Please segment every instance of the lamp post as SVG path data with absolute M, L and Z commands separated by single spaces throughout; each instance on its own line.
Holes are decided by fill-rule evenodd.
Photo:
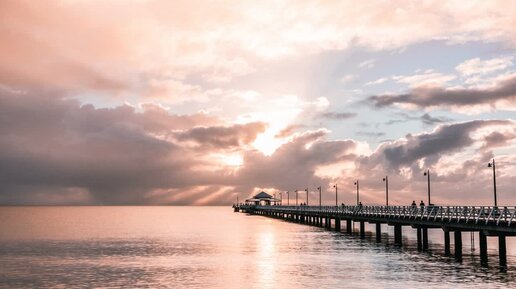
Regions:
M 309 200 L 308 192 L 308 188 L 305 189 L 306 195 L 306 204 L 304 205 L 308 206 L 308 198 Z
M 360 202 L 359 199 L 359 182 L 357 179 L 354 184 L 355 184 L 357 193 L 357 204 L 358 206 Z
M 388 176 L 385 176 L 385 178 L 383 178 L 384 183 L 385 181 L 386 187 L 386 206 L 390 205 L 388 203 Z
M 332 186 L 335 188 L 335 196 L 336 206 L 338 206 L 338 188 L 336 183 L 335 185 Z
M 430 172 L 428 168 L 426 172 L 424 172 L 424 176 L 427 176 L 427 180 L 428 192 L 428 205 L 430 205 L 431 204 L 430 191 L 431 193 L 430 188 Z
M 493 177 L 494 195 L 494 205 L 496 208 L 497 204 L 497 200 L 496 185 L 496 180 L 495 163 L 495 159 L 493 159 L 491 163 L 488 163 L 488 167 L 492 167 L 493 171 Z
M 296 206 L 298 206 L 298 190 L 295 190 L 296 196 Z
M 321 209 L 322 204 L 322 200 L 321 196 L 322 198 L 321 190 L 321 186 L 317 187 L 317 188 L 319 192 L 319 206 Z

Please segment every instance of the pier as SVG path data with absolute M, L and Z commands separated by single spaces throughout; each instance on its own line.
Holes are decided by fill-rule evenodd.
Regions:
M 462 261 L 462 232 L 477 232 L 479 237 L 480 261 L 483 266 L 487 266 L 488 262 L 487 245 L 487 237 L 498 237 L 499 264 L 502 271 L 507 268 L 506 237 L 516 236 L 516 207 L 446 206 L 312 206 L 294 206 L 245 204 L 233 206 L 235 212 L 240 212 L 277 218 L 296 222 L 301 224 L 318 226 L 341 231 L 343 222 L 345 226 L 345 233 L 352 234 L 353 223 L 359 223 L 359 235 L 361 239 L 365 239 L 365 222 L 375 224 L 376 232 L 376 242 L 381 242 L 381 224 L 386 224 L 394 227 L 394 246 L 403 246 L 402 237 L 402 226 L 408 226 L 416 230 L 417 242 L 417 249 L 423 251 L 428 250 L 428 229 L 438 229 L 443 231 L 444 245 L 445 254 L 454 256 L 457 261 Z M 453 255 L 450 247 L 450 234 L 453 234 L 454 242 Z

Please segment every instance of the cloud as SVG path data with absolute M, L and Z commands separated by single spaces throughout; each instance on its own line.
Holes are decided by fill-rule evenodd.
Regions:
M 369 69 L 374 67 L 376 60 L 374 59 L 368 59 L 370 60 L 366 60 L 358 64 L 358 67 L 361 68 L 365 68 Z
M 123 106 L 110 109 L 97 109 L 90 105 L 80 105 L 78 101 L 27 95 L 16 95 L 0 93 L 0 105 L 2 112 L 0 123 L 0 170 L 1 174 L 0 179 L 0 202 L 5 204 L 16 203 L 54 203 L 53 199 L 61 203 L 120 204 L 144 204 L 148 202 L 147 193 L 155 189 L 175 187 L 176 188 L 201 185 L 216 177 L 216 173 L 208 171 L 196 171 L 195 166 L 209 161 L 197 156 L 197 152 L 167 140 L 172 131 L 195 125 L 210 125 L 211 119 L 202 115 L 182 116 L 169 115 L 155 106 L 140 113 L 130 106 Z M 60 200 L 55 199 L 59 194 Z
M 456 70 L 461 74 L 465 76 L 480 75 L 484 75 L 492 73 L 501 70 L 503 70 L 513 65 L 513 56 L 503 56 L 505 57 L 500 57 L 482 61 L 480 58 L 475 58 L 467 60 L 463 62 L 456 66 Z
M 352 50 L 392 50 L 427 41 L 465 42 L 469 41 L 500 42 L 506 47 L 516 47 L 515 9 L 511 2 L 424 2 L 403 6 L 393 2 L 357 3 L 352 1 L 313 3 L 295 1 L 269 2 L 130 1 L 50 1 L 22 1 L 2 1 L 0 12 L 0 158 L 0 204 L 227 204 L 234 200 L 235 193 L 247 195 L 259 188 L 288 189 L 317 185 L 327 186 L 337 179 L 317 174 L 321 167 L 338 166 L 334 173 L 343 182 L 355 177 L 384 175 L 386 164 L 397 169 L 395 174 L 408 185 L 399 185 L 400 193 L 417 192 L 418 178 L 408 178 L 426 163 L 443 172 L 435 178 L 444 185 L 453 185 L 457 180 L 472 179 L 472 192 L 483 179 L 470 168 L 493 157 L 494 149 L 513 145 L 513 135 L 506 130 L 488 131 L 511 124 L 461 124 L 454 128 L 429 115 L 416 116 L 423 122 L 442 125 L 433 132 L 412 135 L 385 143 L 372 153 L 365 144 L 352 140 L 327 140 L 327 130 L 307 131 L 289 124 L 300 121 L 303 110 L 317 115 L 327 111 L 330 101 L 325 97 L 309 100 L 293 95 L 293 91 L 256 92 L 247 78 L 272 64 L 295 62 L 329 51 L 341 53 Z M 494 85 L 471 88 L 419 87 L 406 95 L 380 95 L 370 99 L 379 107 L 395 104 L 419 107 L 435 107 L 482 105 L 511 109 L 514 105 L 513 75 L 509 73 L 492 81 Z M 400 75 L 394 80 L 413 86 L 445 84 L 452 79 L 446 75 L 428 71 L 414 75 Z M 507 64 L 479 60 L 469 62 L 457 70 L 471 76 L 484 75 Z M 509 191 L 516 182 L 509 171 L 500 175 L 501 190 Z M 375 201 L 375 184 L 365 181 L 365 200 Z M 326 117 L 340 119 L 352 117 L 350 112 L 328 112 Z M 514 157 L 507 154 L 496 157 L 502 162 L 515 162 Z M 361 63 L 362 68 L 374 67 L 375 62 L 371 59 Z M 215 111 L 220 117 L 193 111 Z M 466 150 L 476 150 L 474 156 L 461 154 Z M 450 187 L 457 195 L 463 188 Z M 127 101 L 136 105 L 116 105 Z
M 506 105 L 503 109 L 514 109 L 516 98 L 516 75 L 512 75 L 488 88 L 454 88 L 432 87 L 418 87 L 405 94 L 379 95 L 372 96 L 368 99 L 377 107 L 383 107 L 395 104 L 406 104 L 421 108 L 440 107 L 459 107 L 481 105 L 492 107 L 496 107 L 498 103 L 503 101 Z
M 387 81 L 389 79 L 384 77 L 383 77 L 381 78 L 380 78 L 376 80 L 367 82 L 368 83 L 364 84 L 369 86 L 372 85 L 376 85 L 381 84 Z
M 243 199 L 258 189 L 289 190 L 300 188 L 330 187 L 336 180 L 343 184 L 356 178 L 364 178 L 364 202 L 378 202 L 384 198 L 378 195 L 383 190 L 372 181 L 388 173 L 397 187 L 392 188 L 401 195 L 406 191 L 418 191 L 420 169 L 428 167 L 441 172 L 435 175 L 435 181 L 444 186 L 453 186 L 459 180 L 470 179 L 479 188 L 486 177 L 472 177 L 479 171 L 470 169 L 481 164 L 483 168 L 495 149 L 511 146 L 515 139 L 516 124 L 509 120 L 489 120 L 439 125 L 434 131 L 408 135 L 404 138 L 384 143 L 372 152 L 361 143 L 353 140 L 327 140 L 328 131 L 324 129 L 290 134 L 287 142 L 283 143 L 269 156 L 248 145 L 264 127 L 264 123 L 229 124 L 202 114 L 174 116 L 159 106 L 146 103 L 141 111 L 129 106 L 101 109 L 75 101 L 37 95 L 23 95 L 1 92 L 0 100 L 0 204 L 182 204 L 186 205 L 227 204 L 233 201 L 237 192 Z M 501 191 L 510 189 L 515 177 L 507 169 L 500 176 Z M 516 161 L 504 154 L 496 156 L 502 167 L 505 162 Z M 455 157 L 471 150 L 476 151 L 473 164 L 470 155 Z M 455 187 L 452 192 L 462 194 L 463 187 Z M 324 173 L 324 169 L 332 167 L 332 176 Z M 241 158 L 236 165 L 235 157 Z
M 357 114 L 356 113 L 344 112 L 326 112 L 319 115 L 321 116 L 321 117 L 329 119 L 338 120 L 343 120 L 352 118 L 357 116 Z
M 295 131 L 306 127 L 303 125 L 299 125 L 293 124 L 295 125 L 290 125 L 286 127 L 279 132 L 274 136 L 277 138 L 285 138 L 290 136 L 295 133 Z
M 426 86 L 433 85 L 442 85 L 456 78 L 456 76 L 450 74 L 448 75 L 435 72 L 432 70 L 428 70 L 421 74 L 409 75 L 397 75 L 392 77 L 392 79 L 399 83 L 406 84 L 412 87 Z
M 393 186 L 389 189 L 396 192 L 392 194 L 394 203 L 407 204 L 414 199 L 424 199 L 426 187 L 423 171 L 429 168 L 432 172 L 433 201 L 437 203 L 446 204 L 454 203 L 471 204 L 491 204 L 490 193 L 492 181 L 485 165 L 493 156 L 493 150 L 498 147 L 496 143 L 510 147 L 509 140 L 514 140 L 515 121 L 510 120 L 478 120 L 466 122 L 440 125 L 430 132 L 410 134 L 403 138 L 383 143 L 370 155 L 361 157 L 357 160 L 356 175 L 364 180 L 361 184 L 365 190 L 377 191 L 367 197 L 381 202 L 382 196 L 382 185 L 381 178 L 387 174 Z M 504 189 L 509 191 L 516 176 L 509 169 L 503 177 Z M 501 153 L 495 157 L 505 163 L 510 163 L 512 156 Z M 494 136 L 491 132 L 499 132 L 504 136 Z M 512 197 L 507 196 L 506 203 L 511 203 Z M 493 138 L 498 140 L 490 143 Z
M 424 114 L 419 116 L 414 116 L 407 113 L 401 112 L 399 112 L 394 115 L 401 117 L 401 119 L 392 119 L 386 122 L 386 125 L 391 125 L 397 123 L 403 123 L 407 121 L 416 120 L 420 121 L 424 124 L 430 126 L 443 123 L 450 122 L 452 121 L 452 119 L 444 117 L 434 117 L 427 113 Z
M 264 132 L 267 126 L 265 123 L 259 122 L 255 122 L 242 125 L 238 124 L 230 126 L 202 127 L 197 127 L 177 133 L 175 136 L 179 141 L 194 141 L 202 146 L 208 146 L 214 148 L 223 148 L 225 149 L 233 147 L 240 147 L 246 145 L 248 145 L 256 139 L 257 135 Z
M 433 117 L 427 113 L 424 113 L 420 118 L 423 123 L 427 125 L 433 125 L 442 123 L 449 122 L 452 120 L 448 118 L 438 117 Z
M 353 74 L 347 74 L 343 76 L 342 76 L 340 80 L 341 83 L 347 83 L 353 81 L 355 78 L 356 80 L 357 75 Z
M 316 168 L 321 165 L 334 163 L 341 158 L 353 153 L 358 144 L 351 140 L 329 141 L 323 140 L 327 133 L 325 130 L 316 130 L 297 135 L 294 139 L 280 147 L 274 154 L 268 157 L 255 151 L 249 151 L 244 155 L 245 165 L 242 169 L 237 172 L 236 179 L 245 187 L 253 186 L 260 187 L 273 187 L 280 190 L 292 190 L 297 188 L 314 187 L 321 184 L 325 184 L 329 181 L 315 175 Z
M 493 148 L 500 147 L 509 146 L 511 142 L 512 141 L 516 140 L 516 127 L 513 127 L 512 131 L 501 132 L 499 131 L 494 131 L 490 133 L 484 137 L 484 143 L 481 148 L 483 150 L 492 150 Z
M 401 166 L 415 164 L 417 160 L 423 159 L 426 166 L 432 165 L 444 153 L 451 153 L 455 151 L 472 145 L 474 141 L 470 135 L 474 131 L 480 128 L 491 125 L 515 125 L 509 121 L 471 121 L 469 122 L 439 126 L 433 132 L 414 135 L 407 135 L 405 140 L 401 140 L 387 144 L 381 148 L 381 152 L 387 161 L 388 167 L 399 169 Z
M 99 91 L 111 96 L 138 93 L 163 96 L 170 90 L 185 89 L 196 85 L 189 79 L 200 79 L 214 83 L 227 83 L 258 70 L 264 62 L 287 56 L 301 57 L 328 51 L 343 50 L 354 47 L 378 50 L 392 50 L 420 42 L 438 39 L 453 42 L 480 41 L 491 42 L 500 41 L 511 47 L 516 45 L 514 15 L 510 2 L 494 1 L 464 4 L 460 1 L 445 4 L 438 1 L 401 6 L 390 2 L 357 4 L 351 1 L 324 3 L 302 3 L 295 1 L 283 1 L 273 9 L 268 1 L 258 3 L 229 1 L 224 5 L 217 3 L 199 3 L 195 1 L 133 1 L 129 3 L 89 1 L 46 1 L 40 4 L 29 1 L 3 1 L 0 11 L 2 41 L 0 45 L 0 83 L 16 89 L 62 90 L 73 94 Z M 373 66 L 374 60 L 366 60 L 359 65 L 365 68 Z M 387 16 L 384 11 L 394 11 Z
M 363 131 L 359 131 L 355 133 L 358 135 L 360 135 L 373 138 L 377 138 L 385 135 L 385 133 L 381 132 L 371 132 Z

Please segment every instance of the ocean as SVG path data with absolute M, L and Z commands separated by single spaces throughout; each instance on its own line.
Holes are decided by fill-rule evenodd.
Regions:
M 502 273 L 498 268 L 497 238 L 488 238 L 489 268 L 480 267 L 477 235 L 472 242 L 469 233 L 463 233 L 464 254 L 462 264 L 444 255 L 442 230 L 429 230 L 430 250 L 426 252 L 417 252 L 415 229 L 403 228 L 404 247 L 398 248 L 393 245 L 393 229 L 383 225 L 383 243 L 375 243 L 374 234 L 368 233 L 363 241 L 357 236 L 265 217 L 234 213 L 231 207 L 128 206 L 124 207 L 59 207 L 0 207 L 0 288 L 319 288 L 503 288 L 516 287 L 516 240 L 507 238 L 508 270 Z M 370 231 L 374 232 L 373 226 L 366 225 Z

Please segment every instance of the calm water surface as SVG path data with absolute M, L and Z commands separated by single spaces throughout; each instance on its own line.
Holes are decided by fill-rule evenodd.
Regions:
M 460 264 L 443 255 L 442 234 L 441 230 L 430 230 L 430 253 L 417 253 L 414 230 L 404 227 L 404 248 L 398 249 L 392 245 L 392 228 L 383 227 L 385 241 L 376 245 L 373 234 L 368 234 L 366 240 L 322 229 L 259 216 L 250 216 L 240 213 L 233 213 L 230 207 L 0 207 L 0 288 L 117 288 L 365 288 L 494 288 L 516 288 L 516 246 L 514 240 L 508 238 L 508 272 L 500 273 L 497 267 L 497 239 L 489 238 L 490 267 L 482 268 L 479 264 L 478 250 L 472 250 L 469 233 L 463 233 L 464 261 Z

